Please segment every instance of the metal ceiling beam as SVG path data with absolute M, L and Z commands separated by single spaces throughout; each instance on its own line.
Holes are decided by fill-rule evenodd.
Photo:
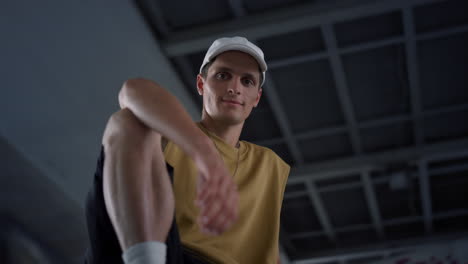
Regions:
M 336 235 L 334 231 L 331 223 L 328 217 L 328 215 L 323 205 L 323 202 L 318 192 L 314 182 L 312 181 L 306 181 L 305 183 L 307 191 L 308 191 L 309 197 L 313 205 L 319 221 L 326 235 L 330 241 L 335 242 L 336 240 Z
M 305 132 L 302 132 L 295 135 L 297 139 L 309 139 L 332 135 L 343 133 L 343 134 L 347 132 L 349 130 L 344 126 L 338 126 L 336 127 L 332 127 L 320 129 L 313 130 Z
M 270 69 L 274 69 L 301 63 L 308 62 L 330 58 L 328 52 L 315 52 L 313 53 L 305 54 L 269 61 L 268 65 Z M 363 51 L 378 48 L 384 47 L 392 45 L 404 43 L 404 36 L 400 37 L 397 37 L 363 43 L 358 44 L 343 48 L 338 48 L 338 53 L 341 55 Z
M 398 123 L 401 123 L 412 120 L 410 115 L 397 115 L 373 120 L 365 121 L 357 125 L 360 129 L 376 127 Z M 345 132 L 347 128 L 344 126 L 339 126 L 335 127 L 331 127 L 312 130 L 298 133 L 294 135 L 296 139 L 307 139 L 314 138 L 331 135 L 334 135 Z M 427 110 L 422 113 L 425 118 L 442 114 L 465 111 L 468 110 L 468 104 L 459 104 L 461 105 L 447 106 L 436 109 L 431 110 Z M 255 143 L 262 145 L 274 145 L 279 144 L 284 142 L 283 138 L 274 138 L 265 140 L 255 141 Z
M 389 220 L 382 221 L 382 225 L 385 227 L 402 225 L 407 224 L 420 222 L 424 220 L 424 216 L 409 216 L 407 217 L 402 217 Z M 468 216 L 468 209 L 455 209 L 457 210 L 446 211 L 448 212 L 438 213 L 433 215 L 433 219 L 439 220 L 444 219 L 466 216 Z M 353 232 L 362 231 L 366 231 L 373 228 L 373 224 L 356 224 L 347 226 L 335 228 L 334 230 L 336 233 Z M 307 232 L 301 232 L 290 235 L 290 239 L 295 239 L 315 237 L 320 237 L 327 234 L 322 231 L 309 231 Z
M 419 177 L 420 191 L 422 207 L 423 212 L 424 222 L 425 231 L 429 234 L 431 234 L 433 230 L 432 220 L 433 216 L 432 209 L 432 201 L 430 189 L 430 182 L 426 160 L 421 159 L 418 165 Z
M 342 55 L 364 51 L 379 48 L 395 45 L 401 44 L 405 44 L 406 40 L 405 36 L 399 36 L 397 37 L 393 37 L 381 40 L 372 41 L 364 43 L 361 43 L 342 48 L 338 48 L 338 52 Z M 279 59 L 273 60 L 268 62 L 269 68 L 272 69 L 288 66 L 300 63 L 309 62 L 324 59 L 328 59 L 328 53 L 324 52 L 315 52 L 312 53 L 288 57 L 283 59 Z M 428 40 L 437 38 L 441 37 L 445 37 L 456 34 L 460 34 L 468 32 L 468 26 L 461 26 L 422 34 L 416 35 L 415 34 L 414 39 L 418 41 L 423 40 Z
M 381 40 L 372 41 L 348 46 L 349 47 L 338 48 L 339 55 L 342 55 L 364 51 L 379 48 L 406 43 L 406 36 L 399 36 L 397 37 L 393 37 Z M 314 61 L 324 59 L 328 59 L 328 53 L 324 52 L 315 52 L 312 53 L 288 57 L 287 58 L 272 60 L 268 62 L 269 68 L 274 69 L 301 63 Z M 430 32 L 416 35 L 413 28 L 414 40 L 420 41 L 421 40 L 428 40 L 442 37 L 446 37 L 451 35 L 460 34 L 468 32 L 468 26 L 462 26 Z
M 384 226 L 395 226 L 399 225 L 424 221 L 424 215 L 422 216 L 416 216 L 402 217 L 383 221 Z M 432 214 L 432 218 L 436 220 L 459 217 L 464 216 L 468 216 L 468 210 L 466 209 L 454 209 L 449 211 Z
M 346 123 L 349 129 L 349 134 L 351 139 L 351 143 L 353 150 L 355 154 L 362 154 L 362 146 L 361 141 L 359 135 L 359 131 L 351 98 L 349 93 L 349 89 L 347 84 L 346 77 L 340 56 L 338 52 L 337 44 L 335 35 L 331 24 L 326 24 L 322 26 L 322 31 L 326 47 L 329 54 L 330 60 L 330 64 L 334 78 L 339 100 L 341 105 Z
M 403 23 L 405 40 L 406 60 L 408 74 L 409 90 L 410 88 L 411 113 L 413 124 L 414 139 L 416 144 L 419 145 L 423 144 L 424 139 L 422 119 L 421 88 L 420 90 L 419 74 L 417 53 L 416 46 L 416 41 L 413 15 L 411 6 L 405 6 L 402 11 L 403 15 Z
M 296 164 L 299 165 L 305 164 L 304 163 L 303 157 L 296 140 L 291 129 L 290 123 L 288 118 L 277 93 L 277 90 L 274 82 L 269 75 L 266 75 L 265 90 L 264 95 L 272 109 L 275 118 L 279 126 L 283 136 L 287 144 L 288 149 L 290 152 Z
M 275 69 L 283 67 L 290 66 L 296 64 L 324 59 L 327 59 L 330 55 L 326 52 L 320 52 L 316 53 L 312 53 L 303 55 L 293 56 L 288 57 L 283 59 L 272 60 L 268 62 L 268 65 L 269 69 Z
M 333 185 L 325 186 L 317 188 L 319 193 L 334 192 L 352 189 L 356 189 L 363 188 L 363 184 L 361 180 L 357 181 L 342 183 L 338 183 Z M 285 193 L 284 199 L 290 199 L 308 195 L 306 190 L 300 190 L 298 191 L 290 191 Z M 389 182 L 390 176 L 386 176 L 371 180 L 374 185 L 381 184 L 386 184 Z M 447 172 L 460 171 L 461 168 L 468 170 L 468 165 L 464 166 L 458 166 L 452 169 L 450 168 L 444 168 L 443 173 Z M 418 175 L 411 175 L 410 173 L 410 177 L 418 179 Z M 435 172 L 442 172 L 442 170 L 438 170 Z M 432 172 L 429 173 L 432 175 Z M 347 176 L 342 176 L 345 177 Z
M 321 187 L 318 188 L 319 193 L 333 192 L 352 189 L 354 188 L 355 189 L 363 188 L 363 183 L 361 179 L 360 179 L 357 181 L 353 182 L 339 183 L 331 185 L 329 185 Z
M 339 50 L 340 54 L 344 55 L 345 54 L 355 53 L 368 50 L 385 47 L 394 45 L 404 43 L 404 38 L 405 37 L 402 36 L 398 37 L 394 37 L 381 40 L 374 41 L 348 46 L 350 47 L 340 48 Z
M 468 32 L 468 25 L 464 25 L 464 26 L 453 27 L 448 29 L 446 29 L 430 32 L 419 34 L 416 36 L 416 40 L 420 41 L 425 40 L 440 38 L 445 37 L 452 35 L 465 33 Z
M 340 183 L 336 184 L 317 188 L 319 193 L 330 192 L 334 192 L 343 190 L 347 190 L 355 188 L 362 188 L 363 186 L 362 181 L 355 181 L 353 182 Z M 435 168 L 428 170 L 429 177 L 436 175 L 444 175 L 459 172 L 468 171 L 468 164 L 462 163 L 463 164 L 445 166 L 440 168 Z M 296 198 L 298 197 L 307 195 L 307 191 L 299 190 L 301 191 L 295 191 L 285 192 L 284 199 Z M 390 176 L 379 177 L 379 178 L 372 181 L 375 184 L 385 184 L 389 182 Z M 463 152 L 462 155 L 458 155 L 454 156 L 450 155 L 450 157 L 454 158 L 458 158 L 463 157 L 468 158 L 468 152 Z M 409 176 L 414 179 L 419 179 L 419 174 L 415 173 L 410 173 Z M 425 158 L 426 162 L 429 159 Z
M 371 0 L 348 0 L 346 1 L 325 1 L 321 3 L 313 2 L 289 8 L 281 9 L 269 12 L 259 15 L 247 16 L 240 21 L 230 21 L 211 25 L 195 29 L 186 30 L 171 34 L 168 38 L 162 45 L 166 53 L 171 57 L 197 52 L 206 49 L 216 37 L 230 35 L 240 35 L 255 39 L 259 39 L 276 35 L 279 35 L 318 26 L 324 23 L 333 23 L 368 16 L 375 15 L 400 9 L 407 3 L 407 0 L 383 0 L 379 1 Z M 442 1 L 440 0 L 412 0 L 411 5 L 418 5 Z
M 459 165 L 452 165 L 448 167 L 438 168 L 430 169 L 432 170 L 428 171 L 429 175 L 431 176 L 438 175 L 442 175 L 449 174 L 457 172 L 468 171 L 468 164 L 461 164 Z
M 468 209 L 456 209 L 454 210 L 447 211 L 445 212 L 437 213 L 433 214 L 433 219 L 437 220 L 449 218 L 453 218 L 463 216 L 467 216 L 468 214 Z
M 465 157 L 468 156 L 468 149 L 464 149 L 462 150 L 455 151 L 444 153 L 434 153 L 430 155 L 427 155 L 425 159 L 426 160 L 428 164 L 434 161 L 440 161 L 453 159 L 457 159 L 461 157 Z
M 468 233 L 463 233 L 459 232 L 450 234 L 434 236 L 424 238 L 410 239 L 398 241 L 398 246 L 395 246 L 395 242 L 391 242 L 377 243 L 365 249 L 351 250 L 341 250 L 339 251 L 335 249 L 320 256 L 294 261 L 293 264 L 321 264 L 338 262 L 344 259 L 347 261 L 362 259 L 366 259 L 372 257 L 382 257 L 401 253 L 410 252 L 415 250 L 424 249 L 432 245 L 437 245 L 465 237 L 468 237 Z
M 280 224 L 280 250 L 282 250 L 285 254 L 287 257 L 286 250 L 287 250 L 293 255 L 294 255 L 298 252 L 297 251 L 294 245 L 291 241 L 291 238 L 289 233 L 287 233 L 281 223 Z
M 369 171 L 363 171 L 361 175 L 361 180 L 363 184 L 366 199 L 370 212 L 374 228 L 375 228 L 380 239 L 384 239 L 385 237 L 382 221 L 380 214 L 380 212 L 375 194 L 375 192 L 373 184 L 371 178 L 369 174 Z
M 288 180 L 288 184 L 301 183 L 307 180 L 329 179 L 346 175 L 358 174 L 363 170 L 385 168 L 386 164 L 396 162 L 409 162 L 418 160 L 422 157 L 428 157 L 444 153 L 450 153 L 468 150 L 468 137 L 461 139 L 443 142 L 405 148 L 377 153 L 365 154 L 358 157 L 354 157 L 339 159 L 301 166 L 292 168 L 290 176 Z
M 366 259 L 372 257 L 378 257 L 390 254 L 399 253 L 399 252 L 413 249 L 416 247 L 406 247 L 404 248 L 396 248 L 381 250 L 383 249 L 377 250 L 373 250 L 361 252 L 349 253 L 340 254 L 340 255 L 320 257 L 306 259 L 295 261 L 294 260 L 293 264 L 325 264 L 351 260 L 360 259 Z
M 395 115 L 397 116 L 392 116 L 385 118 L 378 119 L 366 121 L 358 125 L 360 129 L 377 127 L 382 126 L 391 125 L 389 124 L 403 123 L 412 119 L 409 115 Z
M 429 110 L 424 111 L 424 113 L 423 113 L 425 117 L 435 116 L 436 115 L 449 113 L 465 111 L 468 110 L 468 104 L 461 104 L 459 105 L 455 105 L 447 106 L 442 108 Z
M 359 224 L 355 225 L 351 225 L 343 227 L 338 227 L 334 229 L 334 232 L 337 233 L 354 232 L 361 231 L 370 230 L 374 227 L 370 224 Z M 323 231 L 308 231 L 306 232 L 299 232 L 292 235 L 291 234 L 291 239 L 299 239 L 315 237 L 321 237 L 325 235 L 326 237 L 327 233 Z
M 265 81 L 266 91 L 265 96 L 266 96 L 272 111 L 285 141 L 288 149 L 294 161 L 296 166 L 304 164 L 304 160 L 296 139 L 291 128 L 290 122 L 287 116 L 277 92 L 277 89 L 273 80 L 270 74 L 266 74 L 265 77 Z M 251 40 L 255 43 L 254 39 Z

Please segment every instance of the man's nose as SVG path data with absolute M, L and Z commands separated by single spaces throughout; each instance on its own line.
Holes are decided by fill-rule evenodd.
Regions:
M 229 85 L 228 90 L 229 94 L 235 94 L 239 95 L 241 92 L 242 87 L 241 78 L 232 78 L 232 80 Z

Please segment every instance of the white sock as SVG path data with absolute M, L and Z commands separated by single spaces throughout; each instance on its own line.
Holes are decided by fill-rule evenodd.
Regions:
M 147 241 L 149 242 L 144 242 L 136 244 L 128 248 L 123 252 L 122 257 L 125 264 L 166 264 L 166 244 L 161 242 L 155 241 Z

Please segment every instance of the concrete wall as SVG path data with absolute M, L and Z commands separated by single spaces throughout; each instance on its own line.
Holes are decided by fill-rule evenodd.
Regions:
M 2 138 L 0 138 L 0 156 L 2 161 L 0 164 L 0 250 L 6 251 L 5 255 L 9 262 L 0 256 L 0 263 L 82 263 L 85 250 L 88 243 L 87 231 L 81 205 L 74 201 L 58 186 L 36 168 Z M 16 258 L 34 257 L 36 261 L 28 262 L 18 262 Z
M 122 83 L 128 78 L 141 76 L 153 79 L 164 85 L 190 107 L 190 102 L 181 91 L 182 84 L 177 77 L 133 2 L 129 0 L 105 1 L 62 1 L 56 0 L 34 1 L 19 0 L 17 1 L 3 1 L 0 10 L 0 71 L 1 75 L 0 116 L 0 134 L 8 141 L 36 167 L 55 182 L 76 201 L 81 204 L 91 180 L 104 126 L 110 114 L 118 109 L 117 93 Z
M 182 84 L 177 77 L 133 2 L 129 0 L 105 1 L 64 1 L 54 0 L 36 1 L 16 0 L 1 2 L 0 7 L 0 126 L 1 190 L 0 213 L 7 216 L 20 226 L 23 231 L 36 237 L 40 243 L 51 250 L 52 254 L 66 259 L 65 263 L 80 263 L 83 252 L 87 244 L 87 236 L 83 210 L 85 196 L 91 183 L 99 152 L 102 133 L 109 115 L 118 109 L 117 95 L 122 83 L 128 78 L 140 76 L 156 80 L 181 99 L 194 117 L 198 113 L 182 90 Z

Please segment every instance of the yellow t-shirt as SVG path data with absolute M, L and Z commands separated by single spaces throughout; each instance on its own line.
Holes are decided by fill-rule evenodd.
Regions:
M 234 179 L 239 191 L 239 217 L 235 224 L 226 232 L 218 236 L 205 235 L 199 229 L 197 218 L 199 210 L 194 203 L 196 195 L 196 184 L 197 170 L 192 160 L 174 143 L 168 142 L 164 151 L 166 160 L 174 169 L 174 181 L 173 185 L 176 207 L 176 219 L 182 243 L 186 247 L 205 257 L 212 263 L 233 264 L 245 264 L 276 263 L 278 256 L 278 246 L 280 213 L 284 190 L 289 173 L 290 167 L 270 149 L 247 142 L 241 140 L 239 148 L 235 148 L 227 144 L 218 137 L 199 125 L 199 126 L 215 143 L 231 173 L 234 173 L 238 161 L 238 167 Z

